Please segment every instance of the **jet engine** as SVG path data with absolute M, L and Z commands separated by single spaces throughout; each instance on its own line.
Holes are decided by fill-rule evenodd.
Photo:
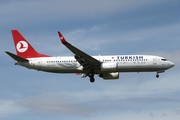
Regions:
M 105 63 L 102 63 L 101 66 L 101 71 L 107 71 L 112 72 L 116 72 L 117 67 L 117 63 L 113 62 L 109 62 Z
M 119 72 L 114 72 L 112 73 L 104 73 L 99 75 L 99 77 L 101 77 L 106 80 L 115 79 L 119 79 Z

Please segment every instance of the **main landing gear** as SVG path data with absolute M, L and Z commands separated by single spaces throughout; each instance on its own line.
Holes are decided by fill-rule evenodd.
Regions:
M 91 84 L 92 83 L 95 82 L 94 75 L 93 71 L 92 73 L 91 71 L 88 75 L 90 79 Z

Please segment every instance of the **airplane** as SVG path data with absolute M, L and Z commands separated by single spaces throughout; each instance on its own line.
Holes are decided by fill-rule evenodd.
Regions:
M 7 54 L 15 60 L 15 65 L 19 65 L 30 69 L 34 69 L 40 71 L 55 73 L 73 73 L 80 74 L 82 78 L 87 77 L 87 75 L 90 79 L 90 83 L 95 81 L 94 75 L 97 75 L 105 80 L 114 80 L 119 79 L 119 73 L 122 72 L 156 72 L 156 77 L 159 78 L 159 73 L 166 72 L 164 71 L 171 68 L 175 65 L 174 64 L 173 62 L 169 61 L 165 58 L 159 56 L 151 55 L 114 55 L 100 56 L 102 55 L 96 56 L 91 56 L 84 52 L 79 49 L 68 42 L 66 40 L 61 33 L 61 32 L 58 31 L 59 38 L 63 45 L 65 45 L 73 54 L 74 52 L 74 56 L 58 56 L 54 57 L 44 54 L 37 52 L 30 44 L 21 34 L 18 30 L 11 30 L 17 55 L 7 51 L 5 51 Z

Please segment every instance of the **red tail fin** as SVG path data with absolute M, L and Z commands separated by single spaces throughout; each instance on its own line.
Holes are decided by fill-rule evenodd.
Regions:
M 13 38 L 16 51 L 17 55 L 24 58 L 28 58 L 39 57 L 50 57 L 47 55 L 41 54 L 36 51 L 28 42 L 18 31 L 19 30 L 12 30 L 12 34 Z

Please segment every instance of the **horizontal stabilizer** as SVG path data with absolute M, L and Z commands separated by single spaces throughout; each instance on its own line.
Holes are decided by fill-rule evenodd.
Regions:
M 16 55 L 7 51 L 6 52 L 7 54 L 15 60 L 21 62 L 27 62 L 30 61 L 26 59 Z

